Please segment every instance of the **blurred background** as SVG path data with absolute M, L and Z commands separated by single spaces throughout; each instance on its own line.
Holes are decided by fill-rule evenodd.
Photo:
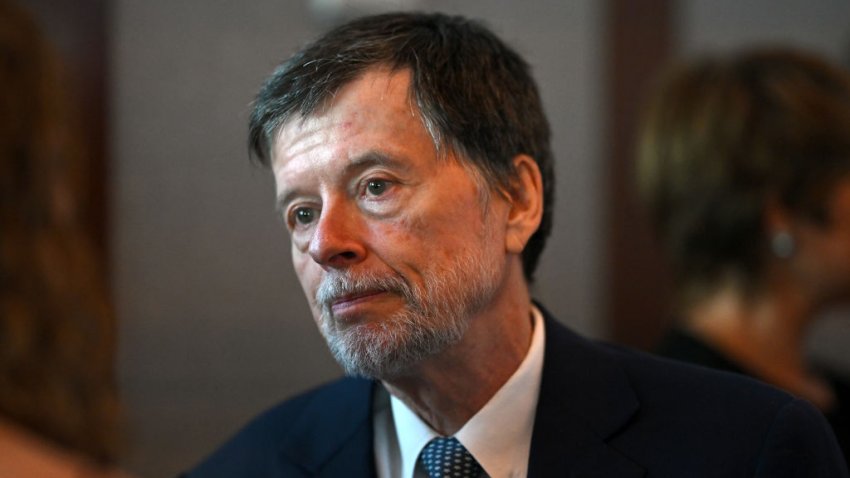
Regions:
M 535 71 L 553 129 L 557 179 L 554 233 L 543 256 L 533 294 L 566 323 L 584 334 L 645 349 L 653 346 L 668 323 L 669 279 L 635 199 L 632 183 L 633 135 L 643 95 L 661 68 L 671 60 L 706 51 L 726 51 L 756 44 L 779 43 L 808 49 L 845 64 L 850 63 L 850 2 L 843 0 L 535 0 L 522 2 L 503 0 L 146 0 L 20 0 L 38 19 L 65 62 L 89 154 L 91 223 L 108 267 L 120 324 L 119 371 L 130 434 L 125 467 L 143 477 L 167 477 L 191 466 L 255 414 L 282 399 L 340 374 L 314 325 L 290 264 L 286 232 L 275 216 L 272 176 L 248 161 L 245 135 L 250 102 L 264 77 L 294 50 L 332 25 L 357 15 L 395 9 L 439 10 L 480 18 L 524 55 Z M 821 321 L 809 345 L 810 353 L 850 370 L 850 313 L 838 311 Z

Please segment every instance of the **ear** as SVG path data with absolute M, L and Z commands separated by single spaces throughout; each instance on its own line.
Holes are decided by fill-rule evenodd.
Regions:
M 543 211 L 543 186 L 542 177 L 538 165 L 530 156 L 522 154 L 514 157 L 513 163 L 516 174 L 512 181 L 510 190 L 505 192 L 508 198 L 510 207 L 508 218 L 506 234 L 506 249 L 508 253 L 521 254 L 527 242 L 540 225 Z
M 762 220 L 768 247 L 773 256 L 782 261 L 788 260 L 794 255 L 797 248 L 797 241 L 799 237 L 801 223 L 796 219 L 794 214 L 774 198 L 769 198 L 764 207 Z

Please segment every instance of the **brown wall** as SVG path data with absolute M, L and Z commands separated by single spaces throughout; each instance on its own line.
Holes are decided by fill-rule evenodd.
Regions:
M 62 66 L 74 122 L 73 127 L 80 140 L 87 163 L 80 166 L 86 170 L 80 175 L 87 179 L 88 193 L 81 206 L 105 262 L 109 254 L 109 208 L 108 187 L 109 175 L 107 107 L 109 85 L 107 57 L 109 44 L 107 33 L 109 14 L 109 0 L 76 0 L 72 2 L 53 0 L 21 0 L 20 4 L 29 10 L 35 17 L 57 53 Z
M 606 282 L 604 288 L 608 297 L 604 311 L 609 337 L 618 342 L 648 350 L 658 341 L 669 320 L 667 309 L 671 295 L 670 279 L 644 214 L 636 198 L 634 175 L 635 136 L 644 95 L 658 73 L 670 59 L 675 47 L 676 2 L 672 0 L 647 0 L 637 1 L 609 0 L 606 4 L 606 67 L 605 78 L 607 102 L 605 156 L 608 163 L 605 185 L 607 200 L 605 228 L 605 252 Z

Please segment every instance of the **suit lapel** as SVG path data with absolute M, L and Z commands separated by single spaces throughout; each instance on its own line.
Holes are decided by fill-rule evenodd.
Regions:
M 546 321 L 546 345 L 541 387 L 532 438 L 529 471 L 529 478 L 552 477 L 600 477 L 637 478 L 645 475 L 644 469 L 607 444 L 608 439 L 626 426 L 639 407 L 639 402 L 624 373 L 614 359 L 600 352 L 596 346 L 579 337 L 555 321 L 547 312 L 543 311 Z
M 285 461 L 295 465 L 302 472 L 304 477 L 334 477 L 343 476 L 355 478 L 370 478 L 376 475 L 374 463 L 372 418 L 371 420 L 372 402 L 375 383 L 360 379 L 345 379 L 339 387 L 335 387 L 316 397 L 303 411 L 302 418 L 293 427 L 288 439 L 282 445 L 281 457 Z

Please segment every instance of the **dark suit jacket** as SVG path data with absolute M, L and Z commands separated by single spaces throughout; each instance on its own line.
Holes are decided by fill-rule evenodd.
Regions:
M 663 360 L 640 353 L 590 342 L 569 331 L 546 313 L 546 340 L 543 373 L 532 439 L 528 477 L 770 477 L 848 477 L 845 461 L 823 416 L 810 405 L 787 394 L 743 377 Z M 187 478 L 332 477 L 375 477 L 371 411 L 373 393 L 378 384 L 363 379 L 345 378 L 287 401 L 258 417 L 198 467 L 187 474 Z

